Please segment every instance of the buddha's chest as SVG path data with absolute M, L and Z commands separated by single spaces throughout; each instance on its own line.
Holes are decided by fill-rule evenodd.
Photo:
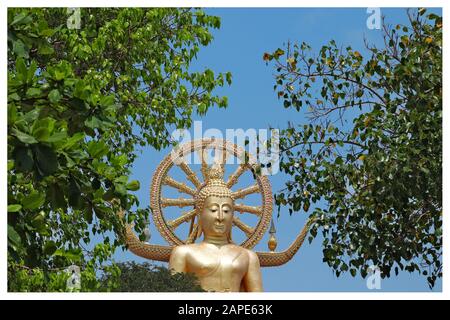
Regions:
M 191 256 L 188 260 L 188 267 L 189 271 L 195 273 L 199 278 L 210 277 L 219 277 L 223 279 L 228 279 L 230 280 L 235 277 L 242 278 L 248 269 L 248 255 L 240 247 L 239 249 L 232 247 L 234 248 L 223 248 L 216 250 L 208 250 L 203 252 L 199 252 Z

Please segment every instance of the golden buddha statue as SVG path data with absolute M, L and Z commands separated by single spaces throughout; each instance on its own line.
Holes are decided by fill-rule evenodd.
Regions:
M 195 274 L 199 280 L 202 287 L 208 291 L 224 292 L 235 291 L 246 291 L 251 292 L 262 291 L 262 284 L 259 260 L 255 253 L 232 243 L 231 238 L 231 232 L 234 213 L 234 203 L 231 190 L 227 188 L 226 184 L 223 180 L 223 171 L 219 165 L 210 169 L 207 181 L 200 189 L 196 196 L 196 209 L 199 216 L 199 232 L 204 234 L 203 242 L 177 246 L 172 252 L 169 261 L 169 266 L 173 272 L 190 272 Z
M 128 249 L 137 255 L 149 259 L 168 262 L 172 272 L 187 272 L 195 274 L 204 290 L 218 292 L 236 292 L 240 291 L 255 292 L 263 290 L 260 267 L 275 266 L 287 263 L 299 249 L 305 238 L 313 221 L 309 220 L 295 240 L 287 250 L 275 253 L 276 246 L 275 231 L 273 221 L 270 229 L 269 252 L 254 252 L 250 249 L 261 239 L 271 222 L 272 206 L 272 194 L 267 176 L 255 175 L 256 184 L 233 192 L 231 188 L 246 169 L 254 171 L 254 165 L 249 162 L 241 163 L 238 169 L 224 182 L 224 169 L 227 152 L 241 158 L 243 151 L 235 145 L 222 140 L 204 139 L 200 141 L 193 141 L 178 148 L 175 154 L 170 155 L 163 160 L 154 175 L 151 190 L 151 207 L 154 220 L 158 229 L 171 246 L 155 245 L 140 241 L 133 231 L 131 226 L 127 225 L 125 235 Z M 203 183 L 182 159 L 188 152 L 199 151 L 202 156 L 202 167 Z M 170 221 L 164 219 L 163 208 L 168 206 L 192 206 L 193 209 Z M 225 156 L 209 168 L 203 156 L 206 148 L 220 148 Z M 195 189 L 170 177 L 167 172 L 175 165 L 179 166 L 186 174 L 188 179 L 194 185 Z M 236 199 L 243 199 L 246 195 L 259 192 L 262 196 L 262 205 L 257 207 L 234 203 Z M 163 185 L 175 188 L 179 191 L 187 194 L 192 198 L 168 199 L 161 196 Z M 235 212 L 255 214 L 261 219 L 253 229 L 235 216 Z M 188 239 L 182 240 L 173 231 L 185 222 L 191 222 Z M 232 241 L 232 226 L 237 227 L 247 235 L 247 239 L 241 244 L 237 244 Z M 195 242 L 203 233 L 202 242 Z

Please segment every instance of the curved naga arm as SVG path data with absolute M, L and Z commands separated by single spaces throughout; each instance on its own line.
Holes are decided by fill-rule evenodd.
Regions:
M 284 251 L 280 252 L 256 252 L 259 258 L 261 267 L 279 266 L 284 264 L 291 260 L 303 243 L 305 238 L 308 233 L 310 227 L 315 220 L 316 219 L 309 219 L 298 236 L 289 247 L 289 248 Z
M 129 224 L 125 224 L 125 238 L 128 249 L 135 254 L 141 257 L 148 259 L 166 262 L 168 262 L 170 257 L 171 252 L 173 248 L 172 246 L 153 245 L 146 243 L 142 242 L 136 235 Z M 117 213 L 120 217 L 124 216 L 123 210 Z
M 136 235 L 129 224 L 125 224 L 125 238 L 128 249 L 135 254 L 146 259 L 168 262 L 173 248 L 172 246 L 152 245 L 141 241 Z M 292 259 L 302 245 L 311 225 L 316 220 L 310 219 L 303 228 L 301 232 L 290 246 L 289 248 L 281 252 L 255 252 L 259 258 L 261 267 L 267 267 L 283 265 Z M 124 216 L 123 210 L 118 213 L 120 217 Z

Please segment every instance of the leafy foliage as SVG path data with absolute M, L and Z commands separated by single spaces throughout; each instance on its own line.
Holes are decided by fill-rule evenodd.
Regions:
M 212 39 L 210 29 L 220 27 L 220 19 L 198 10 L 169 8 L 165 9 L 153 8 L 85 8 L 81 9 L 81 29 L 72 29 L 67 26 L 68 13 L 63 8 L 9 8 L 8 13 L 8 254 L 14 263 L 11 268 L 25 268 L 29 274 L 42 272 L 47 282 L 51 270 L 74 264 L 82 266 L 83 290 L 99 290 L 96 271 L 102 269 L 117 247 L 123 245 L 122 239 L 111 239 L 105 234 L 110 231 L 121 233 L 123 226 L 116 214 L 119 206 L 132 213 L 128 217 L 129 222 L 134 220 L 137 232 L 142 232 L 149 209 L 130 210 L 140 202 L 131 192 L 139 189 L 139 181 L 129 181 L 130 167 L 138 151 L 137 147 L 149 145 L 157 150 L 171 144 L 168 133 L 171 128 L 185 128 L 190 126 L 192 113 L 205 114 L 211 106 L 226 107 L 227 99 L 211 94 L 215 88 L 231 82 L 231 74 L 216 74 L 208 68 L 202 72 L 191 72 L 188 67 L 201 47 L 209 44 Z M 104 241 L 89 247 L 93 235 Z M 19 273 L 10 272 L 10 281 L 16 281 Z M 44 283 L 41 288 L 52 290 L 57 288 Z
M 179 273 L 172 275 L 167 268 L 160 266 L 155 266 L 145 262 L 145 263 L 140 264 L 133 262 L 117 263 L 120 270 L 120 275 L 118 283 L 112 291 L 121 292 L 200 292 L 204 291 L 199 285 L 196 277 L 192 274 Z M 102 282 L 106 288 L 110 286 L 111 275 L 108 274 L 102 278 Z
M 286 183 L 286 188 L 275 196 L 278 206 L 287 205 L 290 213 L 298 211 L 310 212 L 317 220 L 310 232 L 310 242 L 321 229 L 323 235 L 323 259 L 334 271 L 337 276 L 348 270 L 354 277 L 358 272 L 365 278 L 369 266 L 375 264 L 381 269 L 382 277 L 389 277 L 394 270 L 397 275 L 399 270 L 416 271 L 427 277 L 429 286 L 433 287 L 437 278 L 442 276 L 442 36 L 442 18 L 434 14 L 427 14 L 424 8 L 414 13 L 408 12 L 410 25 L 384 26 L 385 47 L 380 49 L 365 43 L 371 55 L 366 58 L 350 47 L 340 50 L 334 40 L 323 46 L 317 56 L 313 54 L 310 46 L 305 43 L 286 46 L 262 57 L 267 63 L 274 62 L 276 70 L 276 83 L 274 87 L 285 108 L 293 108 L 310 119 L 304 124 L 290 124 L 281 133 L 280 149 L 282 150 L 281 169 L 293 178 Z

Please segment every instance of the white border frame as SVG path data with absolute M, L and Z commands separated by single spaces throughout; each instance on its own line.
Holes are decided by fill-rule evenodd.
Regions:
M 450 283 L 448 275 L 450 270 L 450 258 L 445 249 L 449 247 L 448 225 L 450 220 L 445 214 L 443 218 L 444 231 L 443 270 L 443 291 L 438 293 L 434 292 L 409 293 L 401 292 L 304 292 L 292 293 L 283 292 L 275 293 L 271 292 L 263 293 L 7 293 L 7 194 L 6 190 L 7 186 L 6 166 L 7 162 L 7 93 L 7 70 L 6 66 L 7 58 L 7 7 L 111 7 L 111 2 L 107 0 L 61 0 L 57 1 L 45 0 L 36 0 L 31 2 L 26 0 L 8 1 L 0 2 L 0 34 L 2 39 L 0 54 L 0 83 L 4 93 L 0 95 L 1 106 L 0 111 L 0 143 L 3 151 L 0 160 L 1 174 L 1 184 L 0 201 L 3 205 L 4 210 L 0 217 L 0 249 L 0 299 L 24 299 L 35 300 L 40 299 L 51 300 L 58 299 L 77 300 L 82 299 L 135 300 L 194 300 L 292 300 L 300 299 L 304 300 L 319 299 L 331 300 L 336 299 L 377 300 L 411 299 L 415 300 L 450 299 Z M 349 0 L 343 5 L 336 6 L 336 1 L 326 0 L 317 0 L 313 2 L 302 3 L 291 0 L 279 0 L 275 1 L 259 0 L 184 0 L 156 0 L 152 1 L 144 0 L 118 0 L 114 2 L 114 7 L 148 7 L 152 6 L 159 7 L 272 7 L 356 7 L 364 8 L 369 7 L 442 7 L 445 22 L 449 16 L 449 8 L 448 1 L 428 0 L 429 1 L 407 0 L 376 1 L 370 0 Z M 448 115 L 444 111 L 443 118 L 443 184 L 443 194 L 449 194 L 449 172 L 444 165 L 449 159 L 449 148 L 448 129 L 450 124 Z M 450 32 L 444 32 L 443 89 L 443 97 L 447 98 L 449 86 L 444 84 L 449 82 L 449 73 L 446 73 L 448 62 L 447 56 L 450 39 Z M 443 197 L 443 208 L 449 208 L 450 198 Z M 449 107 L 448 100 L 444 99 L 443 110 Z

